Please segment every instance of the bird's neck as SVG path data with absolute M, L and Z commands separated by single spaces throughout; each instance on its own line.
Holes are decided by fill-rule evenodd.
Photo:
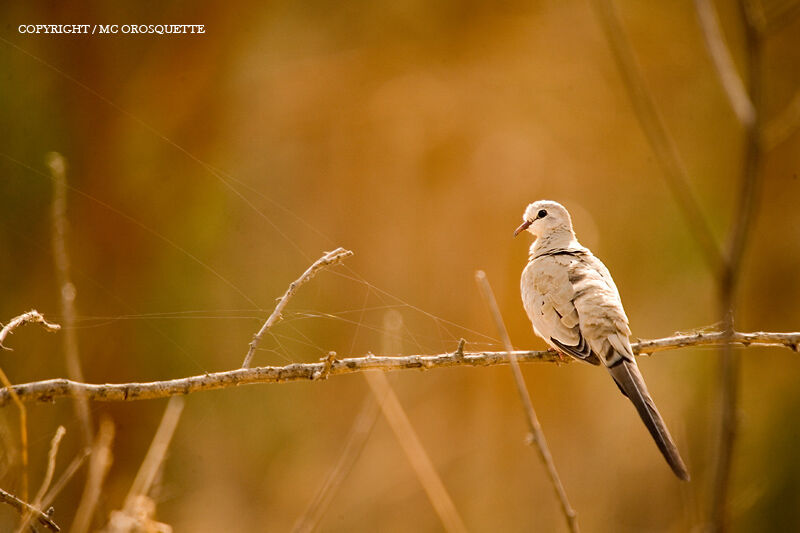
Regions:
M 530 256 L 534 257 L 540 254 L 556 250 L 562 250 L 581 249 L 582 247 L 571 230 L 567 228 L 561 230 L 550 231 L 547 235 L 538 237 L 530 247 Z

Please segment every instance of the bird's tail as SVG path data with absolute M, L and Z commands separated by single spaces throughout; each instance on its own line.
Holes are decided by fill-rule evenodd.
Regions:
M 623 393 L 631 400 L 662 454 L 673 471 L 679 478 L 685 481 L 689 480 L 689 473 L 667 428 L 650 395 L 636 363 L 624 359 L 608 369 L 612 376 Z

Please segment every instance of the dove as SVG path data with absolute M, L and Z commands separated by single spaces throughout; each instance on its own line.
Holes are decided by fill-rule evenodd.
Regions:
M 569 213 L 562 205 L 554 201 L 540 200 L 527 206 L 523 216 L 523 222 L 514 233 L 515 237 L 526 230 L 536 237 L 530 248 L 529 260 L 521 275 L 521 294 L 524 308 L 533 325 L 534 332 L 556 351 L 594 365 L 604 365 L 623 394 L 632 402 L 662 454 L 673 471 L 682 480 L 689 480 L 689 473 L 665 424 L 653 401 L 637 365 L 629 340 L 630 332 L 628 319 L 623 308 L 618 290 L 606 266 L 576 239 Z

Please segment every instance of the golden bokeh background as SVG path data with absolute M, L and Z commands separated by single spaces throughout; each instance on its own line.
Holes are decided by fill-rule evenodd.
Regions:
M 560 201 L 572 212 L 578 238 L 608 265 L 619 287 L 636 337 L 654 339 L 719 321 L 713 276 L 644 136 L 592 7 L 588 2 L 310 2 L 18 2 L 3 4 L 0 49 L 2 128 L 0 132 L 0 321 L 35 307 L 55 322 L 61 320 L 51 247 L 50 204 L 53 192 L 44 154 L 58 150 L 68 161 L 69 244 L 79 317 L 76 326 L 85 377 L 91 383 L 159 380 L 238 367 L 252 337 L 285 289 L 321 252 L 343 245 L 356 255 L 302 288 L 255 358 L 257 366 L 316 361 L 330 349 L 342 356 L 385 351 L 387 321 L 403 318 L 402 336 L 388 348 L 402 354 L 451 352 L 463 336 L 469 349 L 502 349 L 473 278 L 477 268 L 487 272 L 516 348 L 542 349 L 521 307 L 518 284 L 530 237 L 511 238 L 527 203 L 544 198 Z M 707 520 L 717 424 L 717 349 L 687 348 L 640 360 L 642 372 L 691 469 L 691 484 L 676 481 L 635 413 L 604 371 L 588 365 L 525 364 L 523 370 L 558 469 L 584 531 L 690 531 Z M 321 382 L 255 386 L 189 395 L 156 490 L 157 519 L 181 531 L 288 531 L 302 514 L 338 457 L 369 388 L 357 373 Z M 565 526 L 544 469 L 524 440 L 526 427 L 508 366 L 395 373 L 388 376 L 469 531 L 561 531 Z M 691 187 L 718 240 L 725 243 L 735 212 L 746 142 L 707 53 L 693 2 L 615 2 L 651 93 L 688 169 Z M 733 531 L 786 531 L 800 529 L 800 397 L 798 356 L 785 349 L 752 347 L 743 351 L 739 432 L 731 488 Z M 800 136 L 794 131 L 764 154 L 755 219 L 743 266 L 736 324 L 738 330 L 800 331 Z M 379 417 L 363 451 L 318 525 L 318 531 L 442 531 L 442 526 L 388 424 Z M 93 526 L 99 528 L 120 507 L 154 434 L 166 401 L 91 405 L 94 424 L 107 415 L 116 426 L 113 459 Z M 763 41 L 763 120 L 767 125 L 791 106 L 800 82 L 800 18 L 787 16 Z M 28 326 L 11 337 L 0 364 L 14 384 L 66 375 L 62 338 Z M 50 439 L 59 423 L 68 429 L 58 460 L 59 472 L 82 447 L 80 424 L 68 400 L 28 406 L 31 487 L 42 481 Z M 205 24 L 204 35 L 22 35 L 18 24 Z M 7 405 L 2 411 L 0 487 L 18 492 L 22 475 L 17 412 Z M 747 68 L 743 24 L 735 2 L 715 2 L 722 26 L 740 72 Z M 54 502 L 56 521 L 68 528 L 83 490 L 84 468 Z M 0 529 L 11 529 L 17 517 L 5 506 L 0 509 Z

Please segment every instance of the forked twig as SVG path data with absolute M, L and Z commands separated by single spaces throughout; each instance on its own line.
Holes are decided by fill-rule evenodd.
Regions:
M 254 354 L 263 335 L 276 323 L 281 319 L 281 313 L 299 287 L 311 279 L 321 270 L 341 262 L 345 258 L 353 255 L 353 252 L 340 247 L 335 250 L 326 253 L 309 267 L 298 279 L 291 283 L 285 293 L 279 299 L 276 307 L 258 332 L 254 335 L 253 340 L 249 343 L 249 348 L 242 365 L 243 369 L 250 368 L 251 361 Z
M 517 359 L 493 292 L 485 273 L 479 270 L 476 274 L 476 280 L 492 316 L 498 331 L 509 355 L 509 360 L 517 389 L 531 434 L 532 443 L 536 445 L 540 457 L 546 468 L 569 529 L 573 533 L 579 533 L 579 526 L 577 520 L 577 514 L 570 504 L 565 490 L 558 473 L 534 408 Z

